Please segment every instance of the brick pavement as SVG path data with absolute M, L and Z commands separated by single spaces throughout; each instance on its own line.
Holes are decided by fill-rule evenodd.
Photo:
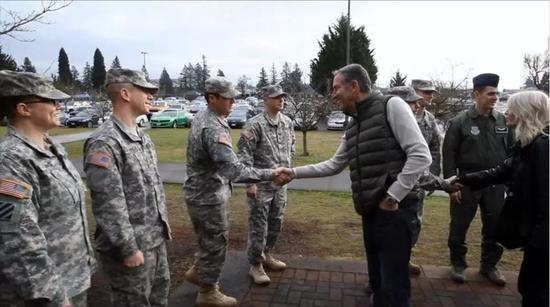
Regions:
M 230 252 L 222 277 L 221 285 L 226 293 L 238 298 L 242 307 L 323 306 L 345 307 L 362 306 L 370 306 L 369 300 L 364 290 L 368 277 L 365 273 L 367 265 L 363 262 L 331 260 L 312 258 L 290 258 L 284 259 L 290 266 L 283 272 L 267 272 L 273 281 L 267 286 L 261 287 L 250 283 L 245 255 L 240 252 Z M 508 281 L 507 287 L 500 288 L 492 285 L 471 268 L 466 271 L 467 282 L 459 286 L 449 279 L 449 267 L 422 266 L 422 275 L 411 279 L 412 289 L 412 303 L 414 307 L 453 307 L 472 306 L 476 307 L 495 306 L 521 306 L 520 296 L 516 290 L 517 272 L 503 272 Z M 172 294 L 169 306 L 192 306 L 195 298 L 196 288 L 185 283 Z

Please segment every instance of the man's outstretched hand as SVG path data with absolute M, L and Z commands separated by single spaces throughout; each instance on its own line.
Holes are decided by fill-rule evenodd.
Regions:
M 290 182 L 294 178 L 294 174 L 291 168 L 280 167 L 273 170 L 272 177 L 272 179 L 273 183 L 279 186 L 281 186 L 285 185 Z

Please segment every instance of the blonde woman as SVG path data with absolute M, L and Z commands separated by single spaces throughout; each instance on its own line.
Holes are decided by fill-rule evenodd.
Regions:
M 549 222 L 549 149 L 548 131 L 549 119 L 549 98 L 545 93 L 538 91 L 527 91 L 512 95 L 508 101 L 508 108 L 506 116 L 507 125 L 514 129 L 517 142 L 510 157 L 495 168 L 459 176 L 458 182 L 474 189 L 496 184 L 508 183 L 510 188 L 507 194 L 506 203 L 499 221 L 499 232 L 502 238 L 500 242 L 510 248 L 524 247 L 524 256 L 518 279 L 518 288 L 523 300 L 522 304 L 529 307 L 548 306 L 549 292 L 549 236 L 548 232 Z M 509 237 L 501 235 L 510 231 L 514 232 Z

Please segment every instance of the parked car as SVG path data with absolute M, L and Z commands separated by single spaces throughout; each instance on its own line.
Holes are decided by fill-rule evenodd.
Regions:
M 75 127 L 86 127 L 91 128 L 98 125 L 99 119 L 99 117 L 93 110 L 89 109 L 90 110 L 85 110 L 75 114 L 74 116 L 67 119 L 64 125 L 72 128 Z
M 254 110 L 254 114 L 256 115 L 261 113 L 264 112 L 265 109 L 263 104 L 261 105 L 257 105 Z
M 229 126 L 233 128 L 233 127 L 242 128 L 250 118 L 254 116 L 253 111 L 248 109 L 236 109 L 238 110 L 234 110 L 228 115 L 227 120 Z
M 143 127 L 149 120 L 147 114 L 145 114 L 138 116 L 136 119 L 136 123 L 139 127 Z
M 60 126 L 64 126 L 66 122 L 66 121 L 69 117 L 69 114 L 61 111 L 58 113 L 58 117 L 60 124 Z
M 149 112 L 154 113 L 164 110 L 169 108 L 169 105 L 167 101 L 160 100 L 156 100 L 151 102 L 151 106 L 149 108 Z
M 192 103 L 189 108 L 189 112 L 193 114 L 195 114 L 202 110 L 206 109 L 207 108 L 207 104 L 204 102 L 195 102 L 197 103 Z
M 151 128 L 168 127 L 176 128 L 179 127 L 186 127 L 190 124 L 187 116 L 187 112 L 185 110 L 171 109 L 165 109 L 165 110 L 153 114 L 150 123 Z
M 330 130 L 344 130 L 346 127 L 346 115 L 341 111 L 333 111 L 329 116 L 327 124 L 327 129 Z M 349 119 L 348 117 L 348 121 L 349 123 Z

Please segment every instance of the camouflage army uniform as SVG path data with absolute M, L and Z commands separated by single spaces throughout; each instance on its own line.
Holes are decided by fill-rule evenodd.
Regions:
M 265 112 L 251 119 L 243 129 L 238 144 L 238 157 L 243 164 L 257 168 L 263 168 L 290 167 L 295 151 L 295 137 L 292 122 L 288 117 L 281 113 L 274 120 Z M 283 217 L 287 201 L 287 186 L 273 188 L 271 182 L 258 183 L 257 198 L 247 198 L 249 209 L 249 233 L 247 251 L 250 264 L 257 264 L 262 262 L 262 252 L 273 248 L 282 229 Z
M 112 298 L 113 306 L 166 306 L 170 280 L 165 241 L 170 239 L 170 230 L 168 221 L 164 189 L 157 167 L 157 158 L 154 146 L 148 135 L 143 133 L 140 129 L 133 130 L 127 127 L 113 115 L 92 134 L 85 144 L 85 156 L 84 167 L 87 177 L 87 183 L 91 191 L 93 211 L 97 225 L 96 238 L 97 248 L 100 252 L 103 269 L 109 280 L 113 293 Z M 137 268 L 128 268 L 123 265 L 123 259 L 132 256 L 138 250 L 143 251 L 145 263 Z
M 51 301 L 39 306 L 61 306 L 66 296 L 74 306 L 86 306 L 86 291 L 90 286 L 90 277 L 95 268 L 93 250 L 88 234 L 84 187 L 79 174 L 68 159 L 64 148 L 45 135 L 45 142 L 50 145 L 50 150 L 41 149 L 10 126 L 7 134 L 0 142 L 0 306 L 22 306 L 24 301 L 39 299 Z
M 228 237 L 228 226 L 227 205 L 232 189 L 231 182 L 257 182 L 270 180 L 272 170 L 259 170 L 250 168 L 239 162 L 232 149 L 230 130 L 226 120 L 208 108 L 196 114 L 188 139 L 187 154 L 187 178 L 183 187 L 189 214 L 198 238 L 199 251 L 196 255 L 195 266 L 198 272 L 201 283 L 213 285 L 218 283 L 220 275 L 225 259 Z

